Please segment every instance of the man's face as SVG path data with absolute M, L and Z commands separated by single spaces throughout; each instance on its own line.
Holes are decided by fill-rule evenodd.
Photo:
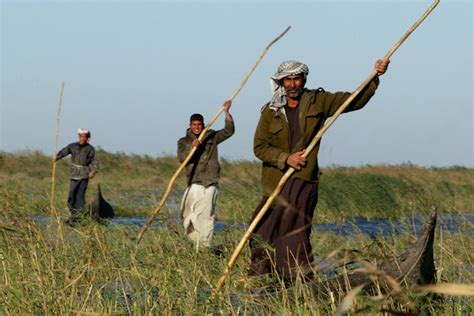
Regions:
M 282 84 L 286 92 L 288 97 L 292 99 L 299 99 L 299 98 L 303 92 L 305 81 L 304 76 L 301 74 L 297 74 L 299 75 L 294 75 L 288 76 L 282 79 Z
M 204 126 L 203 122 L 198 120 L 193 120 L 195 121 L 191 121 L 190 126 L 191 131 L 196 135 L 199 135 L 202 131 L 204 127 Z
M 79 143 L 82 145 L 86 144 L 88 141 L 88 135 L 86 134 L 79 134 Z

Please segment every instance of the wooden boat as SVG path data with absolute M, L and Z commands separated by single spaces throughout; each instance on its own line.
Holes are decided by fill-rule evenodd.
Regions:
M 373 292 L 377 290 L 384 292 L 396 292 L 398 287 L 409 288 L 416 285 L 428 284 L 435 282 L 436 269 L 434 264 L 433 247 L 437 216 L 437 212 L 434 208 L 425 224 L 423 232 L 415 243 L 401 254 L 392 258 L 387 258 L 374 264 L 360 262 L 361 268 L 353 270 L 326 281 L 316 282 L 312 283 L 312 287 L 319 293 L 326 293 L 336 291 L 341 291 L 345 292 L 358 286 L 363 286 L 363 290 Z
M 92 218 L 97 219 L 102 219 L 113 218 L 115 214 L 113 209 L 111 205 L 105 200 L 102 194 L 101 188 L 99 182 L 97 185 L 97 192 L 89 206 L 89 211 Z
M 402 288 L 409 288 L 416 285 L 434 283 L 436 270 L 434 262 L 433 251 L 434 236 L 435 232 L 437 217 L 437 212 L 434 208 L 425 224 L 423 232 L 415 243 L 401 254 L 392 258 L 387 258 L 379 262 L 371 263 L 360 260 L 354 260 L 346 261 L 341 264 L 336 264 L 320 263 L 318 271 L 320 272 L 314 281 L 306 282 L 303 287 L 310 289 L 314 295 L 323 299 L 338 293 L 345 293 L 361 285 L 363 291 L 375 294 L 382 293 L 392 293 L 396 292 Z M 272 291 L 267 288 L 255 291 L 252 297 L 260 299 L 266 296 L 276 297 L 281 296 L 280 290 Z M 286 293 L 291 295 L 293 288 L 291 287 L 286 289 Z

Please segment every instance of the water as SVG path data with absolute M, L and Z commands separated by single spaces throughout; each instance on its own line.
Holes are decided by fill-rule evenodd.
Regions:
M 372 236 L 385 236 L 403 233 L 409 231 L 416 235 L 421 234 L 427 215 L 423 215 L 419 213 L 413 213 L 412 216 L 400 220 L 374 219 L 370 220 L 360 217 L 350 217 L 340 224 L 313 224 L 312 229 L 317 233 L 332 232 L 339 235 L 346 236 L 357 234 L 364 234 Z M 474 214 L 438 214 L 438 226 L 443 230 L 452 233 L 462 231 L 474 233 Z M 132 216 L 130 217 L 116 217 L 111 220 L 111 225 L 143 227 L 147 219 L 147 216 Z M 240 229 L 245 229 L 248 225 L 238 223 L 223 221 L 218 221 L 215 225 L 215 231 L 220 232 L 237 228 Z M 50 220 L 49 216 L 34 215 L 33 220 L 40 223 L 46 223 Z M 164 223 L 157 220 L 152 223 L 152 227 L 165 228 Z
M 313 231 L 320 232 L 333 232 L 339 235 L 347 236 L 359 233 L 374 236 L 382 235 L 384 236 L 398 234 L 409 231 L 418 236 L 423 230 L 425 221 L 427 220 L 427 215 L 424 216 L 419 213 L 413 213 L 412 216 L 397 221 L 393 220 L 379 219 L 367 220 L 366 218 L 358 217 L 347 218 L 343 224 L 317 224 L 313 225 Z M 437 224 L 442 230 L 454 233 L 458 232 L 462 229 L 463 231 L 474 232 L 474 214 L 438 214 Z

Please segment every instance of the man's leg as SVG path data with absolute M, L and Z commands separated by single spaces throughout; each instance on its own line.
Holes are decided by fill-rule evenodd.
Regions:
M 275 211 L 274 207 L 270 207 L 257 225 L 252 236 L 250 237 L 249 242 L 251 253 L 251 261 L 248 273 L 249 276 L 260 276 L 271 272 L 274 260 L 274 250 L 268 246 L 273 245 L 273 241 L 278 221 L 280 220 L 281 212 Z M 255 210 L 250 222 L 252 222 L 267 201 L 268 197 L 263 197 L 260 203 Z
M 71 215 L 68 220 L 69 223 L 72 223 L 76 221 L 80 218 L 87 216 L 87 210 L 85 207 L 85 196 L 87 188 L 88 183 L 89 179 L 73 180 L 71 178 L 71 183 L 68 201 L 68 205 L 71 213 Z
M 70 186 L 67 203 L 70 212 L 70 216 L 68 220 L 72 222 L 76 220 L 77 210 L 75 207 L 76 203 L 76 193 L 79 186 L 79 180 L 70 179 Z
M 80 210 L 81 213 L 86 213 L 85 206 L 86 205 L 85 201 L 85 197 L 89 179 L 81 179 L 83 180 L 79 180 L 78 188 L 76 194 L 76 201 L 75 205 L 76 209 Z
M 205 247 L 210 247 L 214 229 L 215 217 L 215 208 L 218 191 L 218 188 L 215 184 L 207 187 L 200 186 L 202 191 L 200 198 L 197 201 L 195 205 L 195 212 L 197 213 L 196 222 L 194 227 L 198 232 L 200 237 L 200 241 Z
M 186 190 L 183 196 L 181 204 L 181 211 L 183 222 L 183 226 L 188 238 L 195 242 L 199 242 L 199 234 L 196 230 L 195 227 L 197 220 L 197 214 L 195 210 L 195 206 L 197 201 L 199 197 L 200 190 L 199 185 L 195 184 L 191 184 Z
M 86 207 L 86 196 L 87 186 L 89 183 L 89 179 L 81 179 L 83 180 L 79 180 L 79 187 L 77 188 L 76 201 L 76 206 L 79 213 L 81 217 L 85 217 L 89 215 L 89 211 Z
M 274 240 L 276 251 L 276 262 L 277 268 L 286 278 L 293 279 L 300 274 L 306 277 L 312 277 L 312 264 L 313 260 L 312 249 L 310 242 L 311 227 L 314 211 L 317 201 L 317 184 L 300 179 L 290 179 L 282 190 L 281 197 L 284 201 L 278 205 L 275 209 L 281 210 L 282 214 Z

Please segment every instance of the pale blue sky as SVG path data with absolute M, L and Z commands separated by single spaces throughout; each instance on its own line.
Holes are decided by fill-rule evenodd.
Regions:
M 307 87 L 323 87 L 328 91 L 352 91 L 371 73 L 375 60 L 382 57 L 425 10 L 430 5 L 429 1 L 105 1 L 2 1 L 1 34 L 1 124 L 0 149 L 8 151 L 38 149 L 51 154 L 54 140 L 56 108 L 61 80 L 66 82 L 61 120 L 60 147 L 75 140 L 77 127 L 86 127 L 92 130 L 92 143 L 111 151 L 151 155 L 176 154 L 176 140 L 184 135 L 190 113 L 201 112 L 207 119 L 215 114 L 225 99 L 229 97 L 270 40 L 291 24 L 292 30 L 270 50 L 234 103 L 232 110 L 236 123 L 236 135 L 220 146 L 220 156 L 232 159 L 254 159 L 252 151 L 253 135 L 261 107 L 271 96 L 268 80 L 282 61 L 295 58 L 308 64 L 310 71 Z M 375 96 L 364 110 L 342 116 L 324 137 L 320 157 L 321 165 L 398 164 L 408 162 L 425 166 L 473 165 L 473 5 L 471 1 L 442 1 L 438 7 L 393 56 L 389 71 L 381 80 L 381 84 Z M 214 128 L 223 128 L 223 116 L 215 123 Z

